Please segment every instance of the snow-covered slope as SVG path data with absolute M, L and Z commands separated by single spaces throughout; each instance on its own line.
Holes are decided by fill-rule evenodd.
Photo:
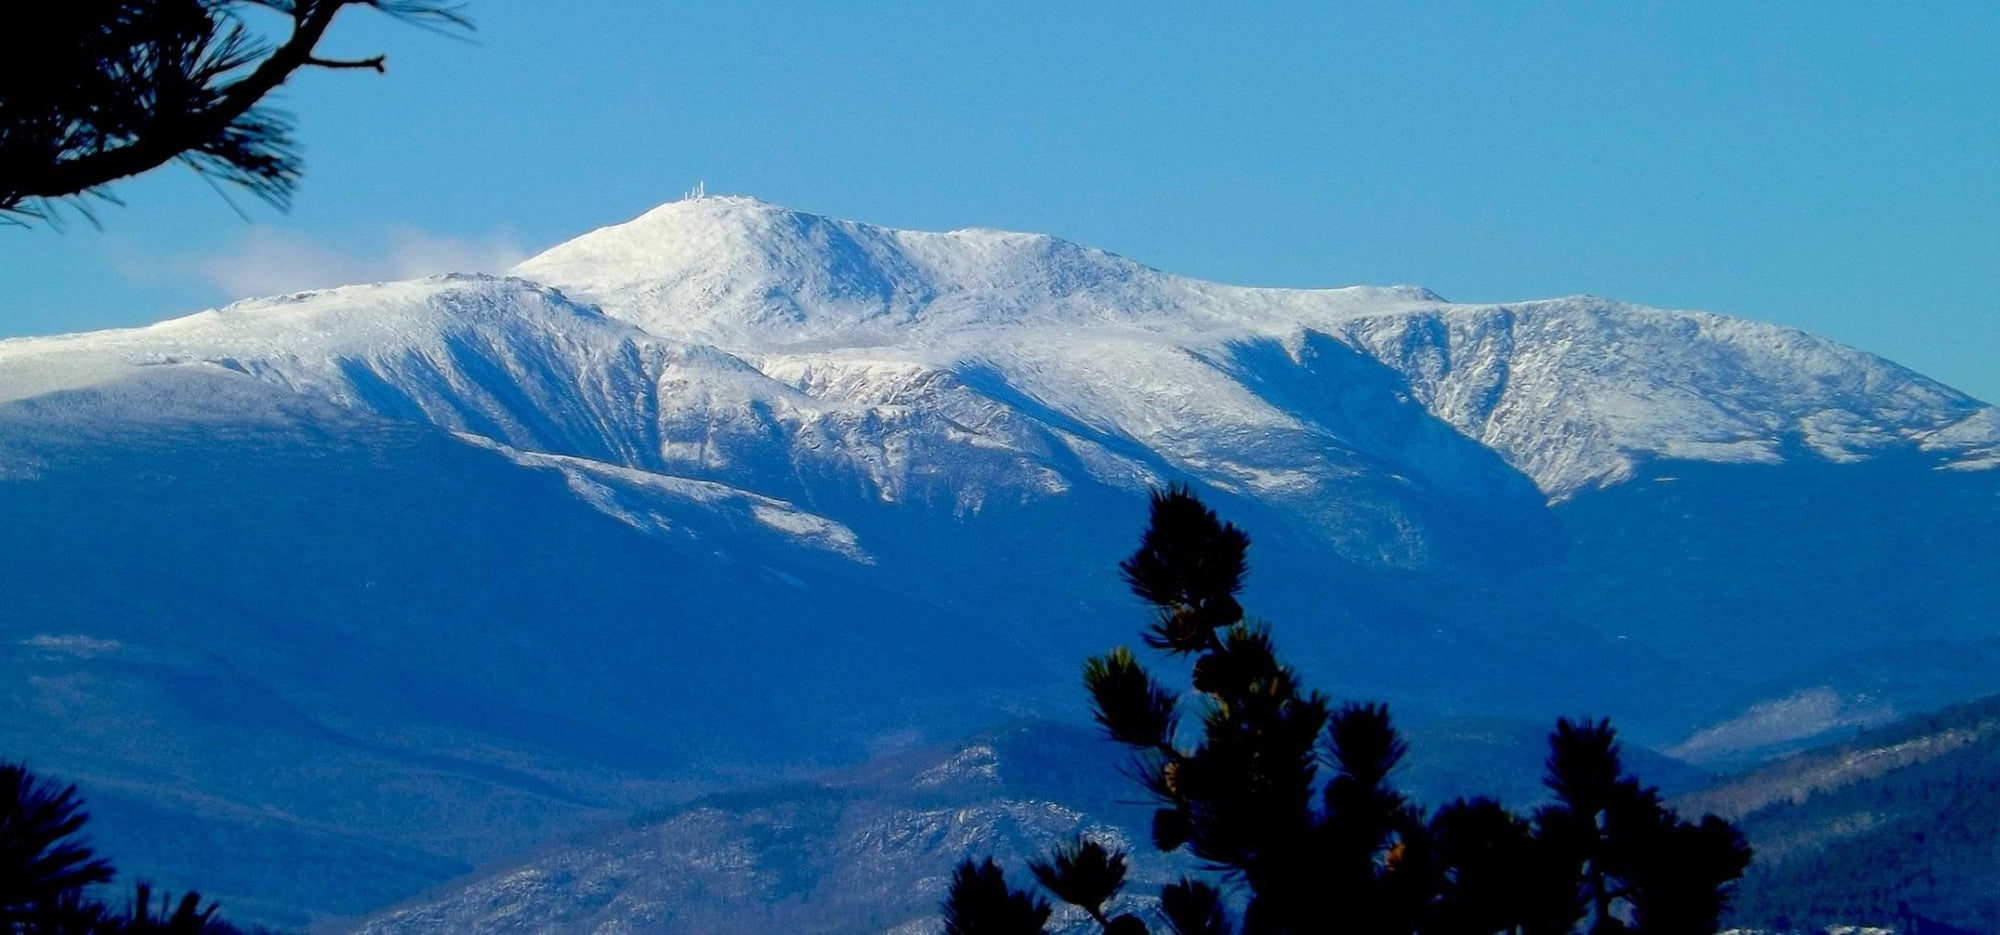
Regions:
M 1586 297 L 1493 306 L 1454 305 L 1412 287 L 1286 290 L 1233 287 L 1181 278 L 1047 236 L 978 230 L 938 233 L 897 231 L 806 215 L 748 199 L 722 198 L 669 203 L 630 222 L 592 232 L 523 262 L 514 272 L 599 304 L 610 314 L 661 336 L 706 342 L 755 358 L 875 357 L 948 369 L 976 361 L 1031 381 L 1041 397 L 1069 416 L 1147 441 L 1172 442 L 1177 414 L 1197 410 L 1204 425 L 1257 431 L 1290 429 L 1299 413 L 1242 391 L 1241 348 L 1273 342 L 1299 363 L 1314 334 L 1331 336 L 1393 371 L 1427 412 L 1502 455 L 1552 497 L 1629 477 L 1633 464 L 1659 458 L 1773 462 L 1793 448 L 1831 459 L 1854 458 L 1895 444 L 1918 443 L 1958 466 L 1990 466 L 2000 459 L 2000 424 L 1991 408 L 1879 358 L 1791 329 L 1700 313 L 1668 312 Z
M 1792 329 L 1703 313 L 1663 311 L 1585 297 L 1509 306 L 1452 307 L 1405 315 L 1375 315 L 1340 326 L 1341 338 L 1402 373 L 1428 410 L 1507 458 L 1553 497 L 1628 479 L 1637 464 L 1661 459 L 1769 464 L 1800 456 L 1846 462 L 1907 445 L 1937 454 L 1940 467 L 1983 470 L 2000 464 L 2000 423 L 1993 408 L 1877 357 Z
M 1076 716 L 1075 663 L 1139 625 L 1112 572 L 1139 526 L 1149 485 L 1188 480 L 1257 538 L 1247 604 L 1276 620 L 1286 651 L 1337 693 L 1388 697 L 1411 717 L 1592 711 L 1620 717 L 1634 740 L 1664 744 L 1755 706 L 1866 672 L 1869 693 L 1904 699 L 1932 654 L 1985 659 L 2000 569 L 1981 549 L 2000 529 L 2000 417 L 1994 409 L 1873 356 L 1785 328 L 1589 298 L 1459 306 L 1418 288 L 1256 289 L 1193 281 L 1039 234 L 892 231 L 729 197 L 674 203 L 551 249 L 503 277 L 451 276 L 254 300 L 144 328 L 0 342 L 0 676 L 0 748 L 86 781 L 153 834 L 128 843 L 170 880 L 180 831 L 215 820 L 232 829 L 237 890 L 274 921 L 356 912 L 548 834 L 669 796 L 942 740 L 1009 714 Z M 256 876 L 274 856 L 302 848 L 368 878 Z M 1970 668 L 1923 698 L 2000 688 Z

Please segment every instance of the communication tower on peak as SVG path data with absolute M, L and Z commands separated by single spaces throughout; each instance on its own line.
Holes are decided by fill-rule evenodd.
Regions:
M 682 200 L 700 200 L 706 198 L 705 181 L 698 180 L 692 188 L 683 193 Z

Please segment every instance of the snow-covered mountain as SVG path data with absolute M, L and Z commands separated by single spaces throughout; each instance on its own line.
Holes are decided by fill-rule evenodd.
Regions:
M 800 214 L 746 198 L 670 203 L 628 223 L 589 233 L 522 263 L 515 272 L 592 302 L 651 333 L 764 359 L 786 374 L 857 357 L 949 372 L 982 362 L 1042 395 L 1068 415 L 1170 451 L 1183 437 L 1172 420 L 1199 396 L 1203 415 L 1254 430 L 1289 428 L 1303 414 L 1314 427 L 1363 434 L 1256 391 L 1272 377 L 1253 349 L 1267 344 L 1304 368 L 1330 349 L 1313 340 L 1328 336 L 1394 374 L 1426 413 L 1502 456 L 1553 498 L 1629 476 L 1636 463 L 1665 457 L 1730 462 L 1776 462 L 1789 440 L 1836 461 L 1912 441 L 1960 465 L 1992 464 L 2000 455 L 1994 410 L 1894 365 L 1795 330 L 1706 314 L 1661 311 L 1585 297 L 1504 306 L 1452 305 L 1422 288 L 1256 289 L 1193 281 L 1046 236 L 978 230 L 941 233 L 898 231 Z M 1238 482 L 1264 491 L 1284 484 L 1245 467 Z M 1090 388 L 1110 385 L 1125 390 L 1112 399 Z
M 755 776 L 794 774 L 952 736 L 1015 714 L 1076 715 L 1075 664 L 1139 626 L 1111 571 L 1138 531 L 1149 485 L 1188 480 L 1256 538 L 1248 604 L 1273 618 L 1285 648 L 1334 693 L 1390 697 L 1410 718 L 1608 712 L 1639 740 L 1666 745 L 1800 692 L 1827 691 L 1859 711 L 2000 687 L 1989 598 L 1999 592 L 2000 412 L 1877 357 L 1778 326 L 1581 297 L 1500 305 L 1454 305 L 1420 288 L 1254 289 L 1194 281 L 1040 234 L 892 231 L 731 197 L 680 201 L 545 251 L 503 278 L 452 276 L 255 300 L 133 330 L 0 341 L 0 521 L 6 529 L 0 669 L 9 675 L 0 749 L 81 782 L 134 830 L 121 840 L 145 866 L 242 876 L 209 885 L 278 920 L 356 913 L 561 830 Z M 241 855 L 315 853 L 357 875 L 345 885 L 181 853 L 167 844 L 200 826 Z

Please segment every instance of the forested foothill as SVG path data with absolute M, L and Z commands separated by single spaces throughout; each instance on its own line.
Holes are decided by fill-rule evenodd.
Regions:
M 1818 932 L 1835 925 L 1879 926 L 1909 933 L 2000 932 L 2000 774 L 2000 698 L 1990 698 L 1917 716 L 1865 732 L 1847 742 L 1790 756 L 1685 798 L 1689 807 L 1712 807 L 1737 820 L 1758 851 L 1727 917 L 1730 924 L 1774 931 Z

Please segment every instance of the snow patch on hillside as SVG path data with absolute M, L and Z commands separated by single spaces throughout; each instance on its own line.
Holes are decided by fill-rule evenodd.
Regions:
M 105 639 L 72 633 L 68 634 L 40 634 L 21 640 L 19 645 L 42 651 L 86 659 L 117 652 L 124 645 L 116 639 Z
M 1838 730 L 1875 726 L 1894 720 L 1897 714 L 1891 706 L 1871 697 L 1846 695 L 1828 686 L 1804 689 L 1784 697 L 1757 702 L 1737 716 L 1705 728 L 1663 753 L 1695 763 L 1707 763 L 1722 758 L 1775 749 L 1787 744 L 1821 737 Z
M 872 564 L 875 559 L 860 547 L 858 534 L 839 522 L 799 509 L 790 503 L 719 483 L 647 472 L 572 456 L 520 451 L 475 435 L 462 435 L 468 442 L 492 449 L 522 466 L 555 470 L 562 474 L 573 492 L 602 511 L 646 532 L 669 533 L 677 529 L 676 521 L 656 509 L 648 509 L 649 501 L 661 497 L 700 506 L 713 512 L 746 515 L 764 527 L 784 534 L 798 544 L 864 564 Z

